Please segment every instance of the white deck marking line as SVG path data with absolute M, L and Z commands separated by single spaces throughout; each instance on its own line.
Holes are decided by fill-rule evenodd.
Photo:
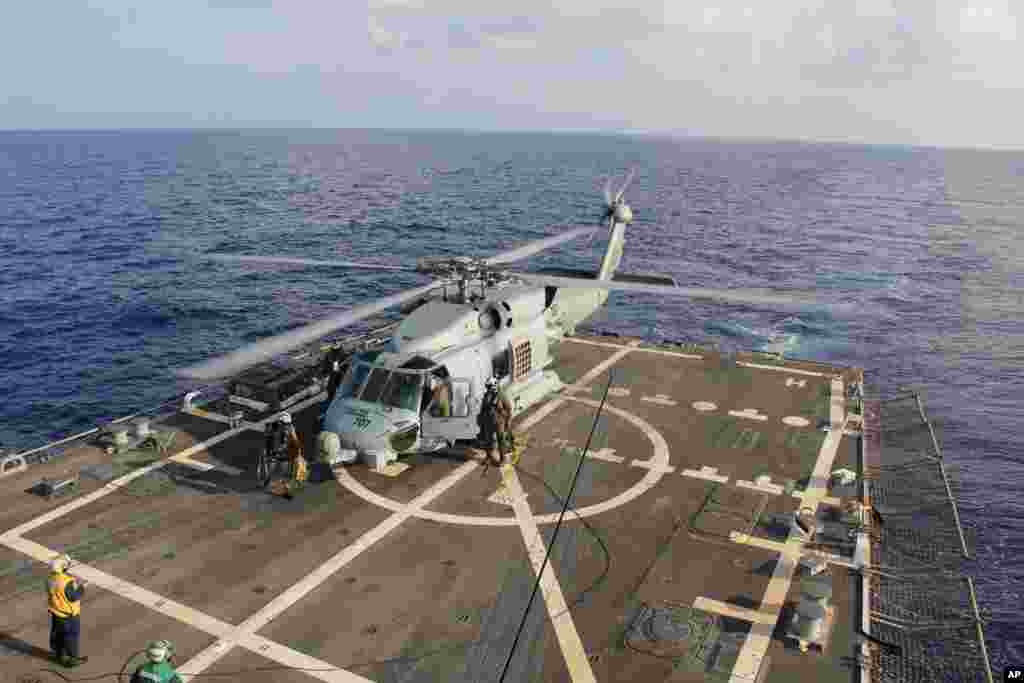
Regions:
M 374 683 L 372 680 L 336 667 L 330 663 L 313 657 L 261 636 L 250 634 L 244 637 L 238 644 L 251 652 L 276 662 L 285 667 L 291 667 L 304 670 L 300 672 L 317 679 L 330 683 Z M 179 671 L 179 675 L 186 679 L 196 674 L 196 673 Z M 197 677 L 192 680 L 199 681 L 203 679 Z
M 114 594 L 128 599 L 215 636 L 221 637 L 231 632 L 235 627 L 230 624 L 171 600 L 141 587 L 100 571 L 86 564 L 75 563 L 74 572 L 82 578 Z M 40 562 L 46 563 L 56 555 L 56 551 L 24 538 L 4 538 L 2 543 L 9 548 L 29 556 Z
M 543 598 L 566 664 L 570 679 L 575 683 L 596 683 L 596 679 L 557 578 L 550 560 L 544 568 L 540 583 Z M 516 472 L 511 466 L 505 465 L 502 469 L 502 476 L 510 497 L 529 557 L 535 573 L 540 574 L 546 552 L 546 545 L 527 502 Z
M 571 679 L 575 683 L 596 683 L 596 679 L 551 563 L 549 562 L 541 575 L 541 568 L 547 549 L 536 520 L 527 502 L 516 471 L 512 466 L 504 465 L 500 470 L 535 573 L 539 575 L 541 591 Z M 622 349 L 591 370 L 573 385 L 577 386 L 586 385 L 633 350 L 639 344 L 635 342 L 629 347 Z M 519 428 L 526 431 L 551 412 L 564 403 L 566 399 L 556 399 L 543 407 L 522 423 Z
M 736 365 L 758 369 L 777 371 L 809 376 L 820 377 L 830 376 L 826 373 L 824 373 L 781 366 L 768 365 L 758 364 L 740 361 L 737 361 Z
M 754 482 L 743 480 L 737 480 L 734 484 L 738 487 L 763 493 L 774 495 L 781 495 L 784 491 L 784 487 L 776 484 L 758 484 Z
M 634 459 L 628 464 L 632 467 L 642 468 L 667 474 L 675 472 L 675 467 L 656 462 L 648 461 L 643 461 Z
M 668 406 L 676 406 L 678 402 L 672 400 L 670 396 L 662 394 L 660 394 L 653 396 L 641 396 L 641 401 Z
M 586 386 L 626 355 L 635 350 L 640 342 L 632 342 L 628 347 L 614 346 L 620 350 L 596 366 L 567 388 L 567 394 Z M 558 397 L 541 406 L 538 410 L 517 425 L 517 428 L 523 431 L 527 431 L 567 401 L 569 397 Z
M 772 624 L 753 624 L 738 654 L 730 679 L 730 683 L 741 683 L 753 680 L 769 647 L 774 626 L 774 620 Z M 787 594 L 801 553 L 801 545 L 795 541 L 796 537 L 792 529 L 786 549 L 780 555 L 762 600 L 762 611 L 767 604 L 773 612 L 776 619 Z M 804 506 L 809 507 L 815 515 L 821 499 L 825 497 L 830 470 L 835 459 L 842 436 L 840 431 L 831 431 L 825 437 L 808 486 L 803 496 Z M 831 397 L 832 419 L 836 417 L 837 412 L 842 415 L 845 395 L 843 381 L 832 379 L 831 384 Z
M 248 647 L 247 640 L 270 622 L 328 579 L 334 574 L 412 516 L 414 512 L 426 506 L 460 481 L 479 465 L 474 459 L 464 463 L 385 520 L 361 536 L 297 583 L 290 587 L 257 612 L 248 618 L 228 635 L 196 655 L 180 668 L 194 674 L 203 671 L 229 652 L 234 645 L 239 644 Z M 368 680 L 348 672 L 337 670 L 335 678 L 326 680 L 364 681 Z M 258 654 L 267 655 L 261 649 Z
M 65 504 L 9 530 L 0 537 L 0 541 L 20 536 L 76 510 L 113 492 L 134 480 L 166 465 L 171 459 L 165 459 L 133 471 L 117 479 L 110 481 L 102 487 L 91 493 L 75 499 Z M 187 457 L 204 450 L 216 444 L 231 438 L 241 432 L 244 428 L 233 430 L 228 430 L 206 441 L 191 447 L 177 455 Z
M 454 471 L 378 525 L 364 534 L 301 581 L 288 589 L 215 643 L 199 653 L 183 665 L 181 669 L 194 675 L 206 669 L 224 656 L 236 645 L 242 645 L 265 656 L 270 656 L 269 646 L 275 646 L 273 642 L 260 638 L 259 646 L 251 647 L 258 637 L 255 633 L 314 589 L 380 539 L 453 486 L 478 466 L 478 461 L 470 460 L 461 465 Z M 323 680 L 334 681 L 366 681 L 362 677 L 340 670 L 335 672 L 306 672 Z M 557 407 L 545 406 L 519 427 L 526 430 Z M 596 376 L 604 370 L 604 366 L 615 362 L 631 349 L 626 349 L 624 353 L 614 355 L 589 373 Z M 299 653 L 289 652 L 289 658 L 302 657 Z M 343 469 L 340 474 L 351 476 Z
M 206 472 L 212 470 L 222 471 L 233 476 L 237 476 L 242 474 L 243 470 L 221 463 L 214 463 L 196 460 L 178 455 L 170 458 L 171 461 L 201 471 Z
M 133 480 L 161 467 L 170 462 L 172 457 L 183 457 L 188 458 L 255 426 L 244 424 L 237 428 L 228 430 L 179 453 L 128 473 L 120 478 L 113 480 L 91 493 L 71 501 L 42 515 L 9 530 L 0 536 L 0 540 L 20 536 L 76 510 L 117 490 Z M 327 393 L 321 393 L 292 408 L 297 412 L 325 398 Z M 276 419 L 276 415 L 254 424 L 260 429 L 268 422 Z
M 685 476 L 702 479 L 719 483 L 724 483 L 729 480 L 729 476 L 719 475 L 717 473 L 717 468 L 706 468 L 706 467 L 701 470 L 685 469 L 680 473 Z
M 614 455 L 617 449 L 609 448 L 603 448 L 596 451 L 587 453 L 587 457 L 608 462 L 619 464 L 623 463 L 625 459 L 623 456 Z
M 639 352 L 650 353 L 673 356 L 695 360 L 703 360 L 703 356 L 659 349 L 639 348 L 635 350 Z M 574 343 L 609 348 L 624 348 L 623 345 L 605 342 L 599 342 L 579 339 L 572 337 L 563 337 L 561 341 L 566 341 Z M 629 343 L 639 346 L 640 342 L 633 341 Z
M 646 493 L 662 478 L 663 473 L 657 469 L 651 469 L 641 480 L 625 491 L 607 501 L 576 509 L 574 516 L 588 517 L 602 513 L 625 504 Z M 668 466 L 670 458 L 667 442 L 653 426 L 634 415 L 606 403 L 605 412 L 615 415 L 641 430 L 653 446 L 654 455 L 649 462 Z M 471 526 L 514 526 L 518 524 L 514 517 L 464 515 L 421 510 L 413 515 L 418 518 L 442 523 Z M 335 471 L 339 484 L 365 500 L 381 507 L 394 511 L 401 510 L 404 504 L 371 491 L 352 476 L 347 469 L 342 468 Z M 557 521 L 558 512 L 534 517 L 537 524 L 552 524 Z M 588 399 L 568 398 L 596 409 L 600 402 Z
M 238 630 L 235 626 L 193 609 L 136 585 L 105 573 L 91 566 L 79 563 L 75 565 L 75 572 L 84 579 L 109 592 L 137 603 L 217 638 L 228 638 Z M 329 663 L 313 658 L 261 637 L 249 635 L 239 644 L 285 666 L 330 670 L 334 667 Z M 3 541 L 3 545 L 46 563 L 57 552 L 24 538 L 11 538 Z M 330 683 L 371 683 L 366 679 L 341 671 L 305 672 Z M 178 672 L 182 677 L 188 678 L 190 674 L 186 672 Z
M 758 409 L 747 408 L 742 410 L 732 410 L 728 411 L 729 416 L 751 419 L 761 421 L 766 421 L 769 416 L 759 413 Z

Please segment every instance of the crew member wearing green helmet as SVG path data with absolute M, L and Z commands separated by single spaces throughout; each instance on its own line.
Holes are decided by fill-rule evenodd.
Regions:
M 146 656 L 149 661 L 136 670 L 131 679 L 130 683 L 183 683 L 182 680 L 168 661 L 173 654 L 173 645 L 168 641 L 162 640 L 150 643 L 146 650 Z

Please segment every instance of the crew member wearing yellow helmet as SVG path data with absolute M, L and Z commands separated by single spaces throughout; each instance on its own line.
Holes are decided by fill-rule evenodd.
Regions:
M 65 667 L 75 667 L 89 659 L 79 654 L 80 618 L 80 601 L 87 583 L 68 573 L 72 559 L 67 555 L 59 555 L 50 561 L 50 573 L 47 579 L 48 609 L 51 616 L 51 629 L 50 646 L 56 659 Z

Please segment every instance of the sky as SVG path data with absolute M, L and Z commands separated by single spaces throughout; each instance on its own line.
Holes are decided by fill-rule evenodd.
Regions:
M 1017 0 L 727 0 L 700 3 L 689 0 L 369 0 L 183 0 L 141 3 L 136 0 L 34 1 L 7 4 L 0 35 L 0 128 L 145 128 L 283 126 L 655 131 L 705 136 L 806 139 L 891 144 L 1024 148 L 1024 2 Z

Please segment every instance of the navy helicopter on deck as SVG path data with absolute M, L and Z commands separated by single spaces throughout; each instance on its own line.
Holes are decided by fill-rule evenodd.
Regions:
M 435 278 L 423 286 L 392 295 L 177 372 L 188 379 L 207 381 L 228 378 L 252 366 L 301 347 L 391 307 L 405 305 L 406 316 L 383 347 L 355 354 L 322 420 L 321 449 L 348 462 L 360 457 L 378 469 L 405 454 L 436 451 L 479 436 L 478 418 L 487 381 L 495 378 L 512 404 L 514 417 L 563 387 L 554 366 L 553 346 L 606 303 L 610 289 L 787 308 L 810 305 L 790 296 L 751 290 L 722 290 L 678 287 L 670 276 L 619 274 L 627 226 L 632 222 L 632 211 L 622 198 L 633 176 L 632 172 L 614 196 L 607 182 L 604 189 L 605 219 L 609 242 L 597 270 L 548 269 L 535 273 L 508 271 L 504 266 L 571 240 L 597 233 L 598 228 L 580 227 L 488 258 L 462 257 L 420 259 L 415 266 L 380 265 L 345 261 L 217 254 L 203 256 L 233 262 L 412 271 Z

